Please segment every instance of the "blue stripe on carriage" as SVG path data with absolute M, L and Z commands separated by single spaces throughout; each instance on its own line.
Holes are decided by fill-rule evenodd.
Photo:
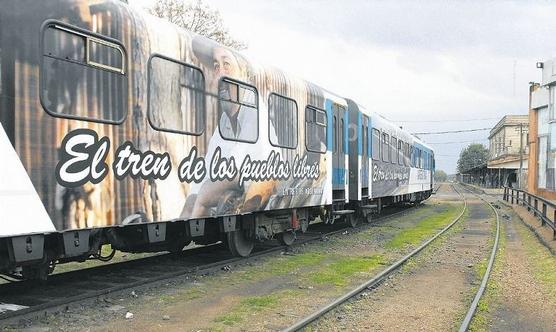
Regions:
M 325 103 L 325 108 L 327 116 L 327 149 L 328 151 L 332 151 L 333 139 L 333 130 L 332 119 L 333 117 L 332 112 L 333 114 L 332 107 L 332 101 L 326 98 Z
M 345 184 L 345 180 L 346 170 L 343 168 L 333 168 L 333 185 L 341 185 Z

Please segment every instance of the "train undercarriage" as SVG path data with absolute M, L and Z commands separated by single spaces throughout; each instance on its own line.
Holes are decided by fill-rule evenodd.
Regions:
M 216 243 L 220 241 L 227 245 L 232 255 L 242 257 L 249 256 L 256 243 L 276 239 L 282 244 L 288 246 L 293 244 L 299 232 L 304 233 L 312 223 L 321 222 L 327 223 L 344 222 L 353 227 L 362 222 L 371 222 L 372 216 L 380 213 L 385 206 L 403 203 L 419 203 L 431 195 L 431 190 L 411 194 L 380 198 L 372 200 L 366 199 L 353 203 L 339 202 L 326 207 L 320 207 L 280 210 L 250 214 L 201 219 L 155 223 L 148 222 L 143 215 L 139 214 L 126 218 L 126 226 L 68 231 L 63 233 L 35 234 L 0 239 L 0 273 L 16 279 L 31 279 L 46 280 L 57 264 L 94 259 L 105 261 L 111 260 L 117 251 L 133 253 L 156 252 L 180 252 L 192 242 L 199 245 L 206 245 Z M 102 247 L 108 243 L 112 251 L 102 253 Z

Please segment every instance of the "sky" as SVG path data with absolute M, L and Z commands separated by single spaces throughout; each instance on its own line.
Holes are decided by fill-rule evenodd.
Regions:
M 315 83 L 337 94 L 354 100 L 368 109 L 377 112 L 410 132 L 428 132 L 483 128 L 492 128 L 505 114 L 528 114 L 528 82 L 540 82 L 541 72 L 534 64 L 556 56 L 556 19 L 556 3 L 545 2 L 471 1 L 377 1 L 351 0 L 338 1 L 294 0 L 203 0 L 206 4 L 219 11 L 232 35 L 248 44 L 244 54 L 259 63 L 271 65 Z M 421 139 L 432 145 L 436 152 L 436 168 L 454 174 L 460 151 L 472 142 L 488 145 L 488 130 L 479 132 L 437 135 L 420 135 Z M 147 8 L 155 0 L 128 0 L 131 5 Z

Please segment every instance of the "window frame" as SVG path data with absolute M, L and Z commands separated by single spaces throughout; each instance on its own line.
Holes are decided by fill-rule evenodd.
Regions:
M 390 162 L 393 164 L 397 164 L 398 156 L 397 157 L 398 151 L 397 149 L 398 145 L 398 141 L 397 137 L 393 136 L 391 136 L 390 147 Z M 394 156 L 396 158 L 391 158 Z
M 270 92 L 268 99 L 268 138 L 271 145 L 275 147 L 284 148 L 295 150 L 299 144 L 299 108 L 296 100 L 292 98 L 279 94 L 280 93 Z M 295 146 L 291 147 L 272 143 L 270 136 L 271 121 L 270 116 L 270 100 L 272 96 L 276 96 L 294 102 L 295 108 L 296 113 L 295 114 L 296 123 L 295 134 Z
M 399 139 L 398 140 L 398 165 L 403 165 L 404 161 L 404 156 L 403 151 L 405 142 L 403 140 Z
M 390 156 L 390 135 L 384 132 L 382 134 L 382 139 L 381 158 L 382 162 L 389 162 Z M 384 144 L 388 145 L 387 146 L 387 149 L 385 149 Z M 387 156 L 387 159 L 385 159 L 385 156 Z M 387 150 L 386 152 L 383 150 Z
M 340 116 L 339 129 L 339 140 L 338 153 L 341 154 L 345 154 L 346 151 L 344 151 L 345 149 L 345 124 L 344 117 Z
M 219 134 L 221 138 L 228 141 L 245 143 L 252 144 L 256 144 L 259 139 L 259 134 L 260 129 L 259 120 L 260 116 L 259 115 L 260 112 L 259 107 L 259 96 L 257 88 L 253 85 L 238 80 L 227 76 L 224 76 L 219 79 L 218 84 L 218 89 L 220 89 L 220 83 L 225 82 L 228 84 L 233 84 L 237 85 L 238 89 L 238 99 L 239 97 L 239 88 L 246 87 L 252 89 L 255 97 L 255 101 L 254 105 L 252 105 L 238 101 L 227 100 L 223 99 L 218 95 L 216 95 L 217 102 L 218 116 L 218 128 Z M 221 101 L 237 104 L 255 109 L 256 111 L 257 135 L 254 141 L 223 137 L 220 124 L 220 120 L 222 115 L 221 105 Z
M 328 116 L 326 111 L 320 108 L 313 105 L 307 104 L 304 109 L 305 121 L 305 147 L 307 151 L 315 153 L 324 154 L 328 151 Z M 326 147 L 324 151 L 319 151 L 310 149 L 307 144 L 308 142 L 308 136 L 307 124 L 311 123 L 325 128 L 325 139 L 324 137 L 325 147 Z M 325 117 L 326 121 L 322 124 L 317 121 L 316 117 L 309 122 L 306 116 L 308 109 L 314 112 L 315 116 L 319 112 L 323 113 Z
M 410 144 L 409 142 L 405 142 L 405 145 L 404 150 L 405 148 L 404 155 L 404 166 L 409 167 L 411 167 L 411 163 L 410 148 Z
M 50 19 L 43 22 L 40 29 L 39 52 L 39 102 L 46 113 L 53 117 L 58 118 L 83 121 L 104 124 L 118 125 L 122 124 L 126 121 L 129 111 L 129 103 L 125 102 L 123 112 L 121 119 L 117 120 L 102 119 L 68 114 L 63 114 L 51 111 L 46 105 L 43 95 L 45 86 L 43 70 L 44 66 L 44 58 L 46 57 L 75 64 L 124 76 L 126 85 L 125 94 L 124 99 L 129 98 L 129 77 L 127 69 L 128 64 L 127 57 L 127 52 L 122 42 L 116 39 L 57 20 Z M 44 54 L 45 46 L 44 40 L 46 31 L 50 28 L 55 29 L 84 38 L 84 48 L 85 58 L 82 62 L 69 59 L 65 59 L 50 55 Z M 105 43 L 118 49 L 122 56 L 122 69 L 118 71 L 111 69 L 104 68 L 95 62 L 88 62 L 89 54 L 89 39 L 93 39 L 97 42 L 102 41 Z
M 382 134 L 380 130 L 376 128 L 372 127 L 371 128 L 371 156 L 370 156 L 372 160 L 379 161 L 381 160 L 381 151 L 380 153 L 381 148 L 381 144 L 382 144 L 381 140 L 382 138 Z M 374 157 L 374 153 L 375 149 L 373 147 L 374 138 L 374 134 L 375 132 L 379 134 L 377 135 L 378 139 L 378 150 L 376 153 L 376 158 Z
M 200 136 L 204 134 L 206 129 L 206 112 L 207 114 L 206 101 L 207 94 L 206 87 L 206 79 L 204 73 L 201 68 L 195 66 L 179 60 L 175 59 L 156 53 L 153 53 L 149 58 L 147 65 L 147 81 L 148 79 L 147 88 L 147 119 L 151 127 L 156 130 L 159 131 L 181 134 L 193 136 Z M 196 70 L 200 72 L 203 79 L 203 90 L 199 92 L 204 93 L 205 101 L 204 109 L 202 112 L 203 121 L 203 125 L 202 129 L 199 133 L 195 133 L 184 131 L 172 129 L 168 129 L 159 127 L 154 124 L 151 118 L 151 109 L 150 105 L 151 91 L 151 85 L 152 81 L 151 76 L 151 62 L 154 57 L 168 61 Z

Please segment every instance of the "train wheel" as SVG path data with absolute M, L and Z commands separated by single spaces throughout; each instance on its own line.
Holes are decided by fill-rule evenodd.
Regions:
M 253 237 L 249 235 L 249 233 L 244 230 L 238 230 L 231 232 L 227 233 L 227 241 L 229 249 L 232 254 L 237 257 L 246 257 L 250 254 L 254 247 L 254 241 Z
M 291 231 L 286 231 L 278 234 L 278 239 L 280 243 L 287 246 L 291 246 L 294 242 L 296 238 L 296 235 L 294 231 L 293 230 Z
M 357 226 L 358 222 L 357 218 L 355 218 L 353 214 L 349 214 L 345 216 L 345 220 L 350 227 L 355 228 Z

